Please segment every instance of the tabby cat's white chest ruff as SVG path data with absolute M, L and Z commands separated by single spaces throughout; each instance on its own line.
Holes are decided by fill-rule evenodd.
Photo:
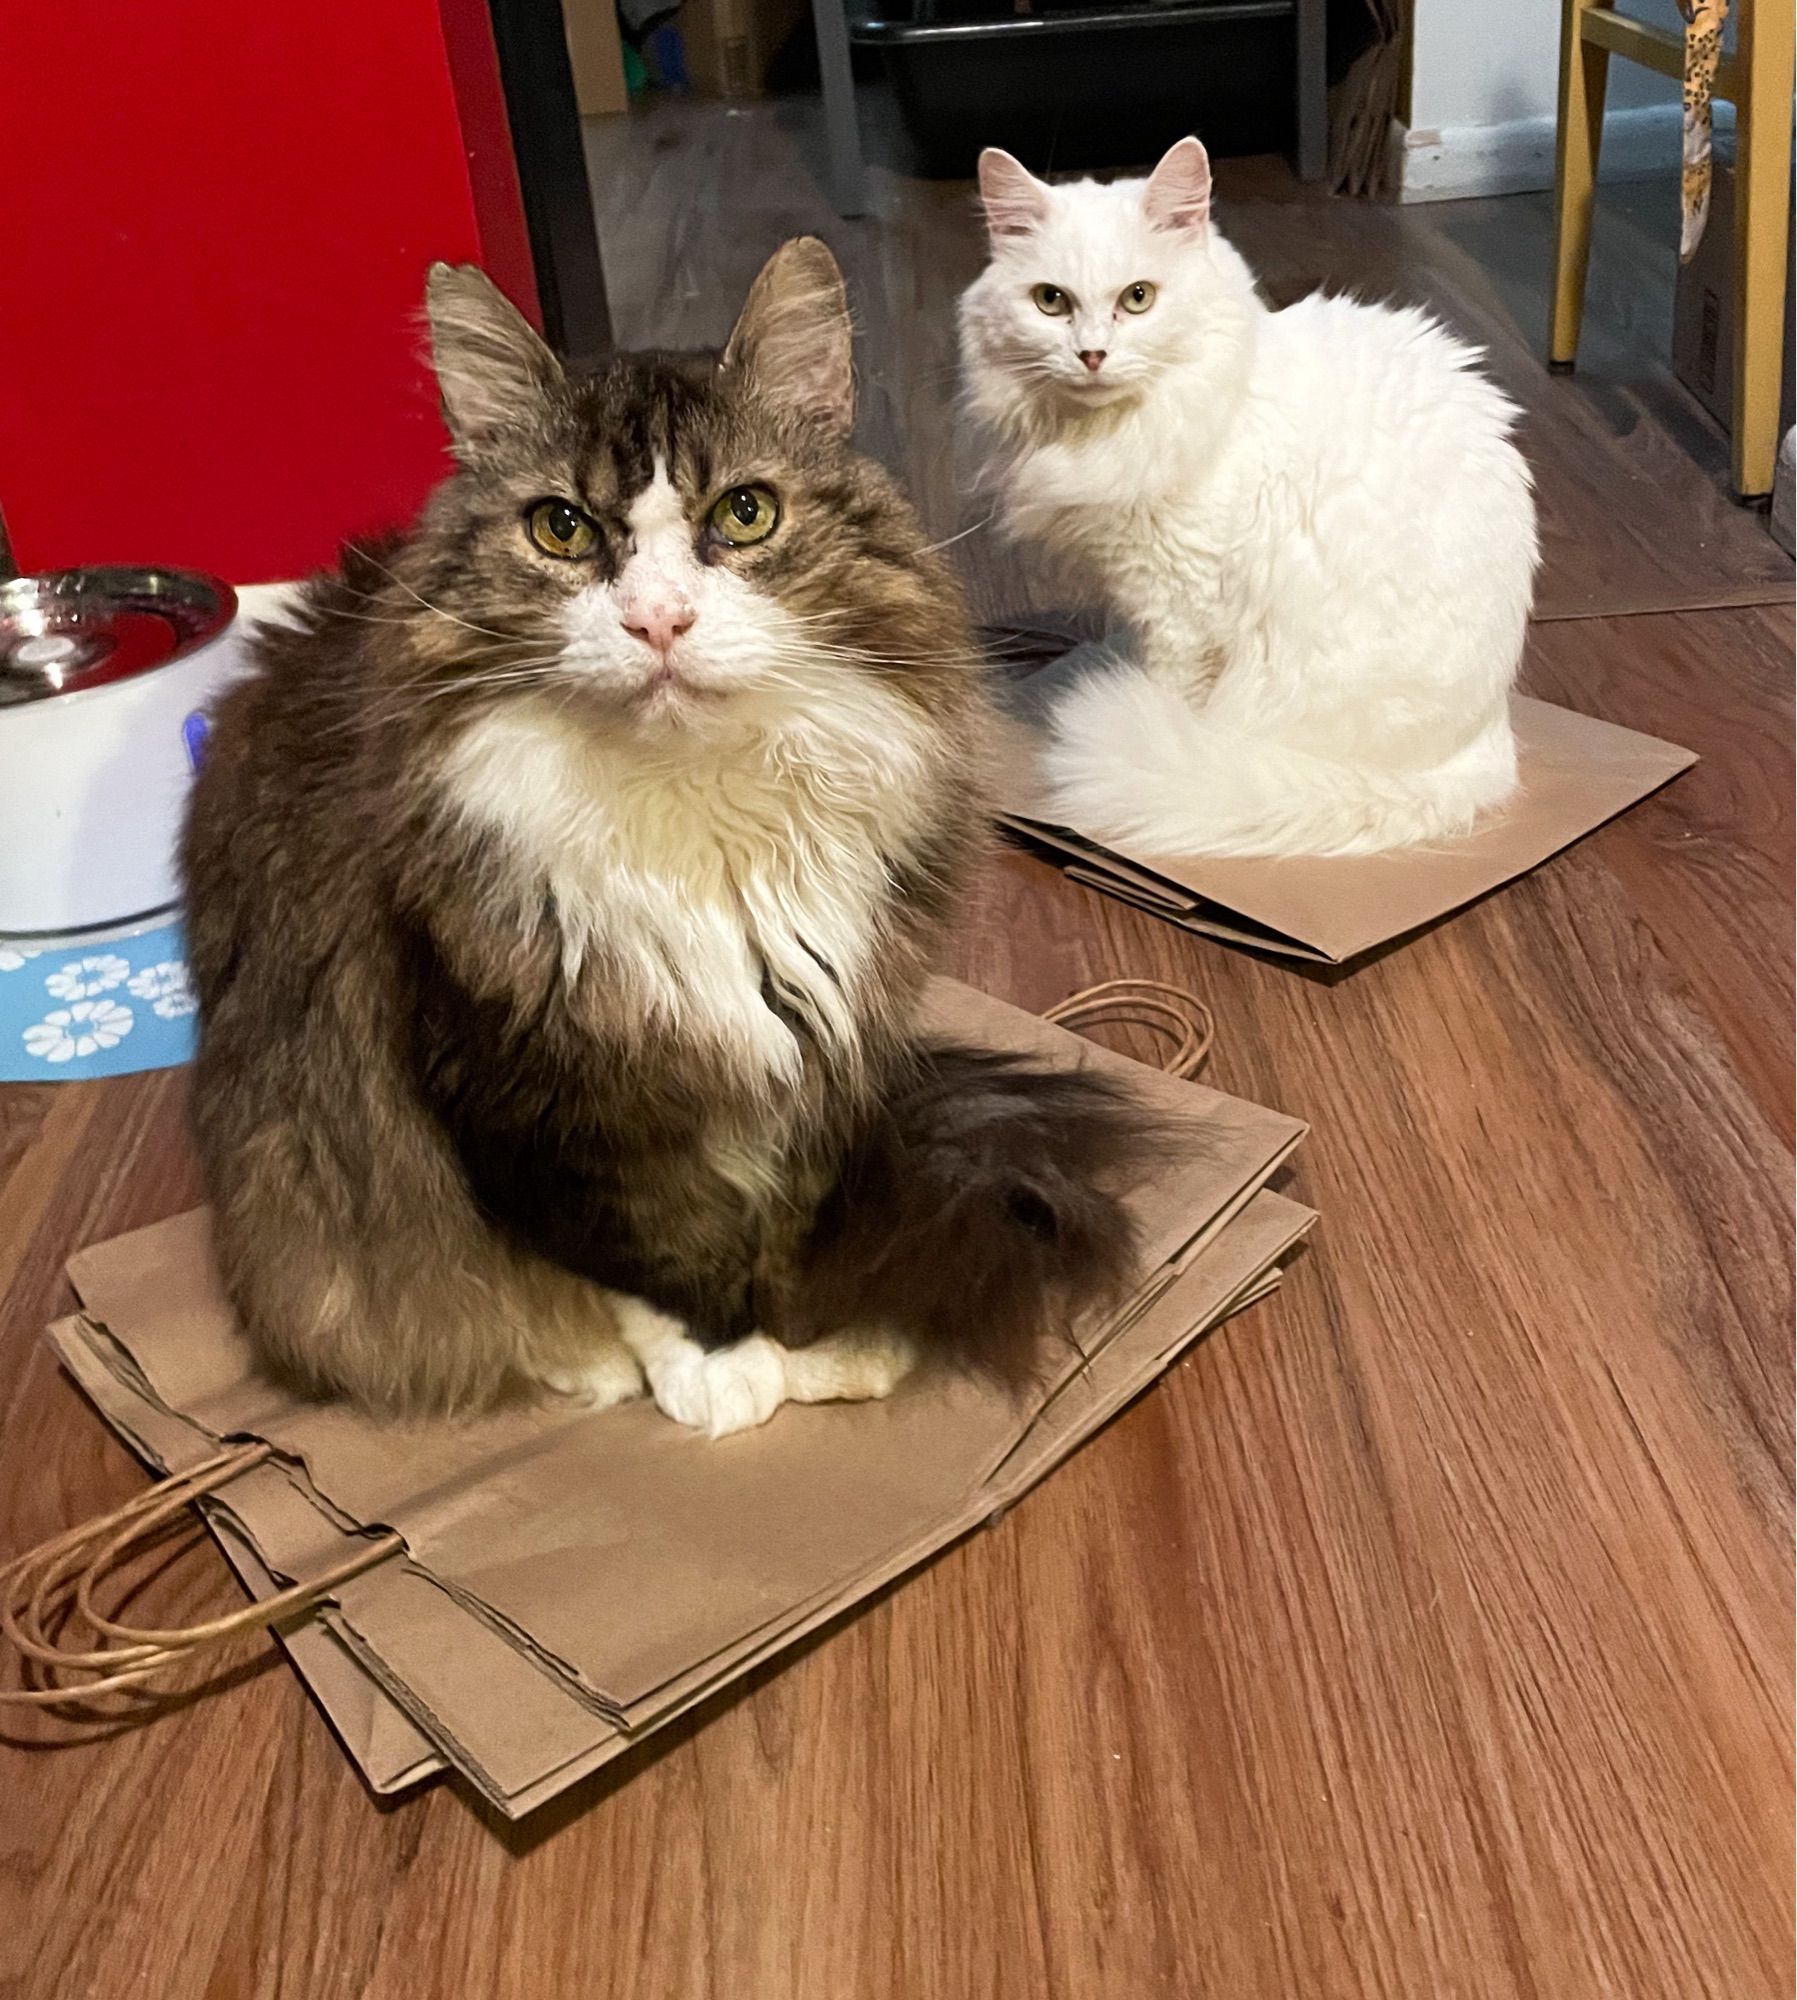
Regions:
M 802 1051 L 788 1019 L 796 1015 L 827 1048 L 853 1053 L 857 993 L 868 966 L 892 851 L 903 853 L 910 831 L 902 781 L 917 752 L 896 716 L 886 718 L 890 754 L 878 765 L 850 754 L 839 762 L 816 740 L 800 745 L 732 737 L 713 744 L 678 742 L 658 754 L 601 740 L 547 709 L 515 707 L 478 719 L 457 739 L 442 773 L 445 794 L 462 819 L 499 838 L 524 921 L 538 920 L 545 895 L 552 901 L 570 981 L 589 966 L 608 982 L 608 1003 L 656 1026 L 705 1041 L 753 1077 L 796 1078 Z

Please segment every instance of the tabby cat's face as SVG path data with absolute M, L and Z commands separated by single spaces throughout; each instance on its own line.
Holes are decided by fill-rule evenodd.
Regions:
M 420 540 L 425 598 L 458 621 L 435 634 L 446 657 L 454 653 L 471 692 L 546 694 L 605 728 L 654 734 L 727 729 L 837 696 L 859 677 L 897 684 L 927 706 L 934 681 L 968 671 L 960 596 L 946 570 L 927 552 L 911 509 L 847 441 L 852 412 L 848 321 L 836 268 L 820 243 L 788 244 L 761 276 L 722 360 L 620 356 L 589 381 L 568 381 L 541 342 L 478 274 L 439 270 L 432 279 L 431 314 L 436 364 L 462 470 L 428 509 Z

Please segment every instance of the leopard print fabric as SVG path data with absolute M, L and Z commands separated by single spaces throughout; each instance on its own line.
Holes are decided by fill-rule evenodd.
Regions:
M 1712 175 L 1712 95 L 1722 52 L 1723 29 L 1728 11 L 1728 0 L 1679 0 L 1686 23 L 1683 94 L 1682 212 L 1680 262 L 1689 262 L 1701 241 L 1708 220 Z

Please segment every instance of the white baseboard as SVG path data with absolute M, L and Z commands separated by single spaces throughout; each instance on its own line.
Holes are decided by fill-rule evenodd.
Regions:
M 1408 127 L 1394 120 L 1392 138 L 1400 200 L 1407 203 L 1457 199 L 1550 188 L 1554 185 L 1555 119 L 1550 115 L 1491 125 L 1436 128 Z M 1677 175 L 1681 158 L 1682 130 L 1680 105 L 1668 104 L 1612 110 L 1606 117 L 1600 154 L 1600 180 L 1627 179 L 1659 173 Z M 1717 130 L 1728 129 L 1729 108 L 1717 105 Z

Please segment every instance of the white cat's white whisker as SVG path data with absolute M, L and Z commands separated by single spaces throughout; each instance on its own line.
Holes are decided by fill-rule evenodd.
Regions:
M 997 517 L 996 510 L 985 517 L 938 541 L 925 546 L 919 553 L 927 555 L 939 552 L 960 542 L 990 526 Z

